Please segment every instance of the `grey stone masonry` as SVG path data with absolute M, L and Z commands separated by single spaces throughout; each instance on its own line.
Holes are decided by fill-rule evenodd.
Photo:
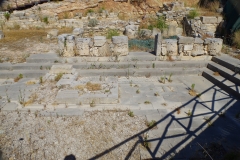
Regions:
M 106 37 L 104 36 L 96 36 L 93 38 L 84 38 L 76 37 L 73 35 L 65 34 L 63 34 L 58 36 L 58 43 L 59 47 L 60 55 L 64 57 L 84 56 L 99 57 L 120 56 L 124 56 L 128 55 L 128 37 L 126 36 L 113 36 L 112 38 L 112 42 L 107 41 Z
M 163 39 L 161 38 L 161 34 L 157 34 L 155 38 L 155 54 L 158 56 L 179 56 L 177 57 L 191 56 L 195 57 L 196 56 L 206 55 L 215 56 L 221 52 L 222 44 L 223 44 L 223 40 L 219 38 L 208 38 L 204 40 L 200 38 L 196 38 L 190 37 L 179 36 L 178 39 Z
M 4 35 L 3 31 L 0 30 L 0 39 L 3 39 L 4 37 Z

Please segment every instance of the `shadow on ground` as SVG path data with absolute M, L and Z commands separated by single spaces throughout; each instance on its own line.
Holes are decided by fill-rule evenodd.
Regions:
M 193 98 L 181 106 L 180 105 L 179 109 L 183 108 L 191 103 L 193 107 L 190 116 L 180 117 L 175 117 L 177 110 L 171 112 L 164 116 L 163 118 L 159 117 L 160 121 L 157 121 L 156 125 L 162 125 L 160 124 L 167 121 L 164 120 L 170 119 L 167 124 L 163 133 L 155 138 L 150 138 L 146 139 L 143 135 L 148 133 L 153 127 L 148 128 L 130 137 L 116 145 L 103 152 L 98 154 L 90 159 L 98 159 L 128 142 L 133 139 L 138 137 L 139 141 L 136 142 L 132 147 L 132 148 L 126 156 L 125 159 L 130 159 L 131 155 L 136 148 L 141 144 L 154 142 L 156 144 L 154 148 L 150 147 L 146 147 L 147 151 L 150 156 L 151 157 L 146 159 L 222 159 L 224 156 L 224 154 L 234 149 L 240 151 L 240 139 L 239 135 L 240 131 L 240 123 L 239 118 L 232 114 L 240 111 L 240 101 L 236 98 L 231 96 L 219 88 L 215 84 L 201 93 L 202 95 L 210 90 L 213 91 L 211 100 L 201 100 L 197 97 Z M 180 125 L 185 132 L 179 134 L 167 135 L 169 128 L 173 123 Z M 194 118 L 203 118 L 204 116 L 204 120 L 202 124 L 196 128 L 193 128 L 192 124 Z M 162 145 L 165 140 L 169 140 L 169 144 L 170 146 L 167 150 L 162 149 Z M 205 112 L 196 112 L 198 104 L 204 106 Z M 219 92 L 225 96 L 220 98 L 216 96 L 218 92 Z M 171 141 L 178 141 L 173 145 L 170 144 Z M 185 120 L 189 123 L 181 123 Z M 144 159 L 142 156 L 140 159 Z

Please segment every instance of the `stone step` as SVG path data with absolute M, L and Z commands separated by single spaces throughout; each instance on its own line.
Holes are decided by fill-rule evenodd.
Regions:
M 201 75 L 203 70 L 203 68 L 160 68 L 162 69 L 157 68 L 141 69 L 136 69 L 130 68 L 128 69 L 103 69 L 99 70 L 95 69 L 77 69 L 79 76 L 127 76 L 125 77 L 132 76 L 143 76 L 147 77 L 154 76 L 161 76 L 173 74 L 174 75 Z
M 18 76 L 20 74 L 22 74 L 24 78 L 38 78 L 45 75 L 47 72 L 48 74 L 48 70 L 20 70 L 22 71 L 18 70 L 11 71 L 7 70 L 2 70 L 0 73 L 0 78 L 14 78 Z
M 216 63 L 209 63 L 207 67 L 209 69 L 213 71 L 213 72 L 217 72 L 223 77 L 236 84 L 240 85 L 240 76 L 239 74 L 234 72 L 231 70 L 220 65 Z
M 212 61 L 221 65 L 235 72 L 240 73 L 240 60 L 237 59 L 227 55 L 220 55 L 222 56 L 217 56 L 212 58 Z
M 59 62 L 59 58 L 57 54 L 53 53 L 48 53 L 46 54 L 31 54 L 26 60 L 27 63 L 52 63 Z
M 114 68 L 118 69 L 137 68 L 185 68 L 199 68 L 206 67 L 208 63 L 208 61 L 198 61 L 194 62 L 190 61 L 177 61 L 173 62 L 167 61 L 141 61 L 137 62 L 133 61 L 128 61 L 130 62 L 88 62 L 68 63 L 64 63 L 64 65 L 67 64 L 73 65 L 73 68 L 80 69 L 109 69 Z M 0 63 L 0 70 L 48 70 L 50 69 L 52 65 L 58 64 L 60 63 L 21 63 L 17 64 L 5 63 Z
M 221 76 L 215 76 L 213 71 L 209 70 L 210 69 L 205 69 L 202 74 L 202 76 L 209 80 L 211 82 L 219 87 L 231 95 L 237 98 L 238 99 L 240 99 L 240 88 L 238 84 L 232 82 Z

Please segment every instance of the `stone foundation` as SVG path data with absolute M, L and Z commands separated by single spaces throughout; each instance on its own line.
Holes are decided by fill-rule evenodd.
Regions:
M 120 56 L 124 56 L 128 55 L 128 37 L 126 36 L 113 36 L 111 42 L 107 41 L 106 37 L 104 36 L 96 36 L 93 38 L 83 38 L 75 37 L 74 35 L 64 34 L 63 34 L 58 36 L 59 54 L 64 57 L 83 56 L 99 57 Z

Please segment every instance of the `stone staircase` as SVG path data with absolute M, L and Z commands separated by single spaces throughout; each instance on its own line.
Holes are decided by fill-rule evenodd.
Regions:
M 238 99 L 240 99 L 240 74 L 239 76 L 240 70 L 240 61 L 236 59 L 226 55 L 224 55 L 217 57 L 213 57 L 211 62 L 207 65 L 207 69 L 203 71 L 203 77 L 204 77 L 231 95 L 237 98 Z
M 14 78 L 21 74 L 26 78 L 38 78 L 48 73 L 51 68 L 53 64 L 69 64 L 73 66 L 81 77 L 90 76 L 144 76 L 148 77 L 153 76 L 167 76 L 171 74 L 176 75 L 200 75 L 204 69 L 207 65 L 209 61 L 205 60 L 195 61 L 158 61 L 157 57 L 149 53 L 143 52 L 133 52 L 128 55 L 130 56 L 114 58 L 116 57 L 77 57 L 69 58 L 59 57 L 55 54 L 36 54 L 32 55 L 26 59 L 26 63 L 17 64 L 5 63 L 1 63 L 0 66 L 1 73 L 0 74 L 0 78 Z

